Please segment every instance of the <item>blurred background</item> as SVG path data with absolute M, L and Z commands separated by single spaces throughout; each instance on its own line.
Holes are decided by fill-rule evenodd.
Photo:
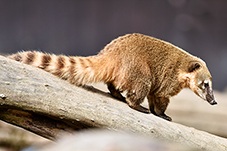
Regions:
M 227 92 L 227 41 L 227 1 L 223 0 L 198 0 L 196 1 L 186 0 L 96 0 L 22 0 L 18 1 L 8 0 L 0 0 L 0 54 L 8 54 L 23 50 L 31 50 L 35 49 L 51 53 L 70 55 L 80 55 L 84 56 L 97 54 L 101 49 L 113 39 L 125 34 L 137 32 L 156 37 L 168 41 L 205 60 L 213 76 L 213 88 L 221 92 Z M 227 137 L 226 129 L 227 119 L 225 98 L 227 97 L 226 93 L 216 93 L 220 102 L 218 107 L 211 107 L 205 102 L 190 101 L 200 99 L 196 96 L 191 97 L 192 94 L 187 91 L 177 97 L 175 103 L 170 103 L 170 109 L 168 111 L 173 117 L 175 122 L 190 126 L 213 133 L 220 136 Z M 0 136 L 6 132 L 5 127 L 5 123 L 0 123 Z M 11 142 L 15 142 L 14 132 L 9 138 L 9 142 L 2 146 L 8 146 Z M 26 135 L 24 142 L 31 144 Z M 10 131 L 16 132 L 15 127 L 10 127 Z M 34 136 L 36 141 L 41 137 Z M 4 139 L 7 136 L 2 135 Z M 184 111 L 188 111 L 186 115 Z
M 205 60 L 213 76 L 213 85 L 216 90 L 224 91 L 227 85 L 227 67 L 227 41 L 227 1 L 223 0 L 199 0 L 195 1 L 185 0 L 126 0 L 119 1 L 113 0 L 42 0 L 37 1 L 33 0 L 22 0 L 18 1 L 8 0 L 0 0 L 0 53 L 13 53 L 20 50 L 36 49 L 52 53 L 71 55 L 92 55 L 96 54 L 108 43 L 113 39 L 121 35 L 128 33 L 138 32 L 159 38 L 170 42 Z

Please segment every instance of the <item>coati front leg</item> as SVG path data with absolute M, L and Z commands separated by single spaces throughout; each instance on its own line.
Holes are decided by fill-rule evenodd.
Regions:
M 151 93 L 147 96 L 147 97 L 149 105 L 150 112 L 157 116 L 169 121 L 172 121 L 171 117 L 170 117 L 165 114 L 166 109 L 169 103 L 169 98 L 159 97 L 155 97 L 155 95 Z
M 154 110 L 154 102 L 155 98 L 154 95 L 149 95 L 151 94 L 147 95 L 147 97 L 149 105 L 149 109 L 152 114 L 157 115 Z

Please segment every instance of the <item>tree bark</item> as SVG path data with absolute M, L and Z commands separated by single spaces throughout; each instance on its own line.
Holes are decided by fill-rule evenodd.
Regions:
M 54 139 L 62 132 L 70 132 L 77 130 L 91 128 L 105 128 L 113 130 L 120 130 L 129 131 L 140 134 L 169 141 L 171 141 L 203 150 L 227 150 L 227 140 L 223 138 L 201 131 L 171 122 L 166 121 L 151 114 L 147 114 L 141 113 L 130 108 L 124 103 L 111 98 L 109 94 L 102 92 L 91 87 L 80 88 L 72 85 L 42 70 L 10 60 L 0 55 L 0 119 L 7 122 L 24 128 L 37 134 L 50 139 Z
M 50 144 L 54 142 L 49 140 L 32 133 L 31 133 L 25 130 L 10 124 L 0 121 L 0 151 L 18 151 L 30 146 L 37 146 L 40 144 L 42 144 L 42 146 L 46 144 Z

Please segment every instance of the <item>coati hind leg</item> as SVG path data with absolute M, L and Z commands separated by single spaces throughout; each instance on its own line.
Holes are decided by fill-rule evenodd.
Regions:
M 172 121 L 171 117 L 167 116 L 165 113 L 167 107 L 169 103 L 169 99 L 167 98 L 159 97 L 155 97 L 155 94 L 154 96 L 151 92 L 147 97 L 149 105 L 150 112 L 157 116 L 169 121 Z
M 126 95 L 126 101 L 129 106 L 134 109 L 141 112 L 146 113 L 150 113 L 149 109 L 146 108 L 140 105 L 144 100 L 147 95 L 148 91 L 149 93 L 149 88 L 143 85 L 139 86 L 140 85 L 136 85 L 134 89 L 135 90 L 128 90 L 127 94 Z
M 143 101 L 146 95 L 146 94 L 145 92 L 145 96 L 141 95 L 142 93 L 137 94 L 136 91 L 134 92 L 135 91 L 131 92 L 133 91 L 128 91 L 127 94 L 126 98 L 122 96 L 120 91 L 116 89 L 114 85 L 111 83 L 107 83 L 108 89 L 110 91 L 111 95 L 117 99 L 126 103 L 132 108 L 138 111 L 145 113 L 150 113 L 150 111 L 146 108 L 145 108 L 140 105 Z
M 135 99 L 135 95 L 134 97 L 135 94 L 128 92 L 127 94 L 127 98 L 126 98 L 122 96 L 120 91 L 115 88 L 115 86 L 111 83 L 107 83 L 108 89 L 113 97 L 128 104 L 130 107 L 141 112 L 148 113 L 149 113 L 149 110 L 141 106 L 140 103 L 144 100 L 142 99 Z
M 121 101 L 126 103 L 125 97 L 122 96 L 120 91 L 115 88 L 115 86 L 111 83 L 107 83 L 107 87 L 113 97 Z

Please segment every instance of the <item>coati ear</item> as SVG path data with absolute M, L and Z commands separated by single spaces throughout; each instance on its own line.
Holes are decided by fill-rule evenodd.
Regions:
M 190 62 L 188 70 L 188 72 L 192 72 L 200 68 L 201 66 L 199 62 Z

